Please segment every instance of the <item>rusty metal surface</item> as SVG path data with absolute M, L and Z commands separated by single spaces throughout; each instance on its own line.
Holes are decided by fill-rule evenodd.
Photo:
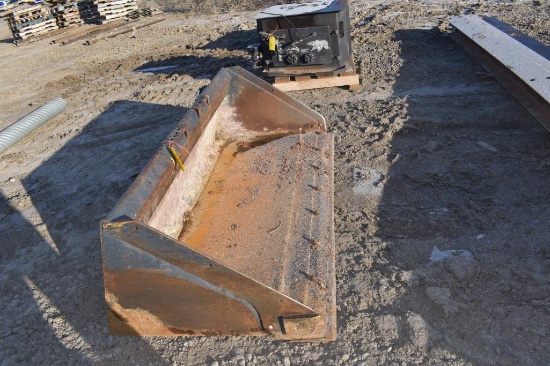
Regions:
M 196 101 L 101 225 L 101 235 L 106 297 L 110 330 L 116 334 L 143 335 L 271 335 L 278 339 L 303 340 L 331 340 L 335 338 L 336 324 L 333 215 L 333 145 L 331 136 L 327 141 L 325 121 L 323 117 L 260 79 L 240 68 L 228 68 L 220 71 Z M 274 281 L 257 276 L 232 262 L 217 258 L 200 246 L 193 248 L 150 226 L 151 221 L 158 223 L 174 213 L 167 209 L 166 200 L 177 199 L 178 187 L 192 172 L 181 169 L 190 157 L 213 152 L 206 149 L 204 138 L 214 136 L 209 124 L 221 128 L 215 135 L 246 131 L 249 138 L 262 140 L 295 134 L 307 136 L 321 133 L 323 160 L 328 164 L 324 170 L 327 182 L 324 198 L 311 207 L 323 214 L 314 216 L 308 237 L 322 232 L 323 256 L 312 255 L 321 241 L 291 243 L 281 259 L 287 262 L 288 268 L 284 268 L 275 276 L 288 283 L 299 281 L 288 286 L 277 286 Z M 271 262 L 258 260 L 255 252 L 243 254 L 242 263 L 246 261 L 265 271 L 271 270 Z M 178 165 L 167 147 L 173 148 L 183 164 Z M 311 257 L 307 271 L 302 269 L 303 256 Z M 176 212 L 183 217 L 186 212 Z
M 519 31 L 491 17 L 479 17 L 474 15 L 458 16 L 449 21 L 457 29 L 451 36 L 459 44 L 475 59 L 494 76 L 544 127 L 550 131 L 550 78 L 550 61 L 548 57 L 550 53 L 550 47 L 537 42 Z
M 326 320 L 331 318 L 326 304 L 332 304 L 334 286 L 328 285 L 334 278 L 334 247 L 332 221 L 332 196 L 333 188 L 332 136 L 328 134 L 302 134 L 283 137 L 268 141 L 239 141 L 228 145 L 223 151 L 197 204 L 193 209 L 180 236 L 179 241 L 224 264 L 310 307 L 321 316 L 308 322 L 309 338 L 325 336 Z M 254 252 L 254 260 L 248 258 Z
M 249 307 L 227 296 L 221 295 L 188 281 L 183 280 L 148 269 L 140 269 L 136 268 L 131 271 L 109 272 L 106 278 L 108 312 L 110 329 L 112 333 L 122 335 L 238 335 L 254 333 L 259 335 L 261 331 L 255 314 L 250 311 Z M 185 306 L 178 306 L 182 298 L 186 299 Z M 113 289 L 118 294 L 122 301 L 112 294 Z M 172 306 L 159 306 L 159 304 L 169 304 Z
M 194 106 L 187 112 L 178 125 L 169 135 L 168 140 L 174 141 L 181 160 L 185 160 L 224 99 L 227 99 L 230 105 L 235 107 L 244 126 L 259 133 L 265 128 L 278 129 L 287 133 L 295 133 L 313 131 L 326 131 L 326 123 L 322 117 L 310 109 L 266 82 L 256 77 L 240 67 L 222 68 L 205 90 L 199 96 Z M 129 218 L 143 221 L 147 221 L 176 175 L 176 166 L 165 146 L 161 146 L 147 165 L 107 217 L 108 221 Z M 210 100 L 208 104 L 200 102 L 206 97 Z M 197 104 L 200 104 L 200 113 L 196 112 Z
M 240 68 L 231 68 L 227 70 L 234 80 L 230 87 L 228 95 L 228 103 L 235 107 L 238 118 L 244 127 L 252 131 L 261 132 L 267 130 L 289 133 L 302 133 L 320 131 L 326 131 L 326 123 L 320 115 L 266 82 Z
M 138 222 L 125 222 L 123 223 L 105 223 L 102 235 L 106 293 L 117 299 L 121 309 L 117 312 L 110 306 L 111 312 L 119 314 L 121 318 L 125 317 L 126 309 L 141 309 L 155 315 L 166 328 L 187 329 L 191 328 L 204 333 L 235 334 L 248 334 L 253 328 L 255 333 L 262 331 L 275 334 L 279 333 L 278 317 L 303 318 L 318 316 L 311 309 L 209 258 Z M 226 316 L 235 317 L 239 314 L 247 319 L 258 318 L 253 327 L 249 325 L 250 321 L 242 322 L 241 327 L 236 327 L 242 321 L 231 322 Z M 224 309 L 224 312 L 206 311 L 195 312 L 202 307 Z M 153 287 L 170 294 L 154 296 Z M 200 292 L 185 290 L 202 288 Z M 243 314 L 242 306 L 251 314 Z M 179 305 L 181 311 L 173 310 Z
M 176 175 L 176 166 L 164 144 L 158 150 L 107 217 L 108 220 L 126 219 L 130 218 L 146 222 L 156 207 Z M 225 97 L 230 83 L 230 75 L 223 68 L 196 100 L 199 101 L 207 95 L 209 99 L 209 109 L 203 112 L 201 119 L 193 108 L 186 113 L 178 125 L 170 134 L 167 140 L 173 141 L 179 146 L 176 149 L 182 162 L 187 158 L 188 152 L 192 150 L 205 127 Z

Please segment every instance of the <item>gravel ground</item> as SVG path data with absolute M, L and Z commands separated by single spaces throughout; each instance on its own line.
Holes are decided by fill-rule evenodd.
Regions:
M 246 45 L 255 41 L 253 11 L 212 14 L 168 14 L 163 22 L 87 46 L 75 43 L 63 47 L 44 41 L 18 47 L 0 41 L 0 128 L 4 128 L 54 96 L 62 95 L 68 102 L 67 110 L 3 154 L 0 161 L 0 287 L 0 364 L 285 365 L 550 365 L 548 325 L 550 321 L 550 184 L 550 134 L 495 80 L 447 36 L 449 16 L 467 13 L 488 13 L 516 27 L 548 45 L 550 41 L 550 7 L 546 1 L 352 1 L 351 5 L 354 53 L 363 88 L 353 92 L 337 88 L 295 92 L 291 95 L 324 115 L 335 138 L 335 217 L 337 245 L 338 341 L 329 343 L 285 343 L 264 338 L 114 337 L 107 332 L 98 228 L 98 222 L 115 204 L 165 137 L 220 67 L 247 64 Z M 174 66 L 151 72 L 141 70 L 156 66 Z M 456 250 L 453 256 L 440 260 L 447 250 Z

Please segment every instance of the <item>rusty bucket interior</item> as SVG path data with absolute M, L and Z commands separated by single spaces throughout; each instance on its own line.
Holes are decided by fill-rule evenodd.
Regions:
M 132 335 L 262 335 L 284 340 L 325 341 L 336 338 L 335 259 L 333 212 L 333 136 L 327 132 L 324 117 L 241 68 L 222 68 L 197 99 L 101 225 L 102 252 L 109 327 L 113 334 Z

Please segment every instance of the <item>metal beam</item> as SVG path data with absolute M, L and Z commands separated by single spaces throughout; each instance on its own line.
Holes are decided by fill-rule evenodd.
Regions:
M 506 24 L 488 16 L 467 15 L 451 18 L 450 23 L 457 29 L 451 36 L 458 43 L 485 68 L 495 76 L 510 92 L 544 127 L 550 131 L 550 47 L 538 42 Z

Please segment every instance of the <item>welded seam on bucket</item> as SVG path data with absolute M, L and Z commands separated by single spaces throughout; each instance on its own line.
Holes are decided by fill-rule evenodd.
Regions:
M 0 132 L 0 154 L 1 154 L 42 125 L 65 110 L 67 103 L 61 98 L 57 98 L 40 107 Z

